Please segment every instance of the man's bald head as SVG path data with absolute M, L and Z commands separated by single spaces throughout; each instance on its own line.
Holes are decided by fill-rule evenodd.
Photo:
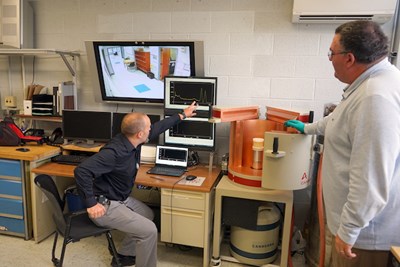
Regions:
M 144 130 L 146 126 L 146 122 L 145 117 L 146 119 L 147 115 L 143 113 L 139 113 L 135 112 L 136 113 L 130 113 L 124 116 L 124 117 L 121 124 L 121 131 L 124 135 L 129 136 L 135 135 L 139 132 Z

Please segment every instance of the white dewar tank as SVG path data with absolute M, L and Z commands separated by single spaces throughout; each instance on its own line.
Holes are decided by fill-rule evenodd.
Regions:
M 231 251 L 232 256 L 242 263 L 259 266 L 265 264 L 273 262 L 277 256 L 279 237 L 280 213 L 276 207 L 269 203 L 267 203 L 259 207 L 257 221 L 257 230 L 250 230 L 236 226 L 231 226 L 230 253 Z
M 295 134 L 283 132 L 265 132 L 264 137 L 264 153 L 262 179 L 262 187 L 267 189 L 288 190 L 297 190 L 306 188 L 310 183 L 310 178 L 309 173 L 312 162 L 312 140 L 311 136 L 300 134 Z

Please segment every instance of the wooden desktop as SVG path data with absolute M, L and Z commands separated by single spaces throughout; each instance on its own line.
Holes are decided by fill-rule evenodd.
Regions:
M 201 165 L 189 168 L 187 173 L 181 177 L 175 177 L 146 174 L 147 170 L 153 165 L 141 164 L 135 183 L 141 185 L 161 188 L 161 242 L 180 244 L 203 248 L 203 267 L 208 266 L 210 262 L 211 240 L 214 206 L 214 189 L 219 179 L 220 168 L 215 168 L 209 169 L 208 165 Z M 33 189 L 32 199 L 33 221 L 33 235 L 35 242 L 40 242 L 54 232 L 55 228 L 47 203 L 40 191 Z M 65 165 L 52 162 L 49 162 L 41 166 L 32 170 L 32 181 L 37 174 L 48 174 L 55 178 L 60 191 L 64 190 L 67 186 L 74 183 L 73 172 L 76 166 L 70 165 Z M 200 186 L 187 185 L 179 183 L 188 174 L 206 178 Z
M 388 262 L 387 267 L 396 267 L 400 266 L 400 247 L 396 246 L 392 246 L 391 248 Z

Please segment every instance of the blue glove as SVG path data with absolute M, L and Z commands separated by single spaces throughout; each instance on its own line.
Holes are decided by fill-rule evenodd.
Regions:
M 303 122 L 296 120 L 289 120 L 284 123 L 285 128 L 286 127 L 290 127 L 294 128 L 299 131 L 299 132 L 304 133 L 304 129 L 305 125 Z

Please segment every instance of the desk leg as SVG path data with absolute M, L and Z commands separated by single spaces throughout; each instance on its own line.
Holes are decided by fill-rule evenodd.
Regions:
M 292 220 L 293 208 L 293 203 L 292 201 L 288 201 L 286 202 L 285 203 L 285 212 L 283 229 L 282 238 L 281 260 L 281 262 L 280 266 L 283 267 L 288 266 L 289 245 L 290 241 L 291 224 Z
M 218 189 L 216 190 L 215 203 L 214 225 L 213 242 L 213 252 L 211 262 L 211 266 L 220 266 L 221 264 L 220 252 L 221 236 L 221 224 L 222 202 L 222 197 Z
M 211 189 L 211 192 L 205 194 L 206 198 L 205 216 L 204 221 L 205 225 L 204 232 L 204 236 L 203 257 L 203 267 L 206 267 L 210 266 L 210 258 L 212 243 L 211 244 L 212 236 L 212 229 L 214 221 L 213 222 L 215 191 Z

